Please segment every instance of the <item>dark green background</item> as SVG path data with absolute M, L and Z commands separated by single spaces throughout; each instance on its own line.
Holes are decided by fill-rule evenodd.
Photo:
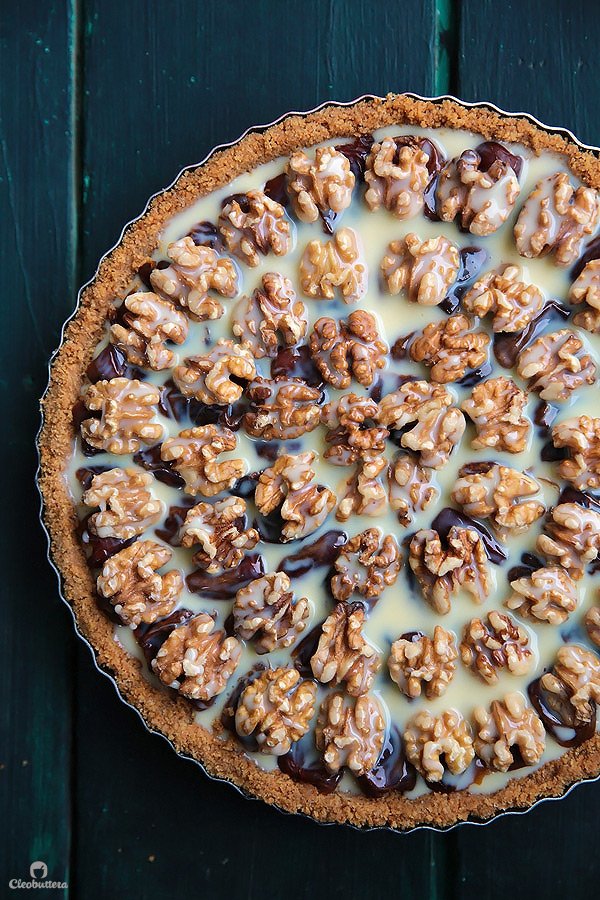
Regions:
M 0 808 L 1 849 L 0 896 L 17 896 L 8 889 L 8 878 L 27 877 L 31 861 L 45 860 L 51 878 L 69 881 L 69 896 L 86 898 L 248 898 L 271 897 L 426 898 L 585 897 L 597 895 L 600 783 L 580 787 L 561 803 L 546 803 L 524 817 L 508 817 L 485 827 L 466 826 L 448 834 L 361 833 L 281 814 L 206 778 L 196 766 L 178 759 L 164 741 L 147 733 L 138 717 L 119 702 L 111 684 L 94 670 L 89 651 L 74 636 L 70 614 L 58 598 L 56 581 L 45 560 L 45 540 L 37 523 L 34 438 L 48 358 L 73 307 L 78 286 L 93 274 L 99 256 L 116 241 L 123 223 L 140 213 L 148 196 L 171 181 L 182 166 L 202 159 L 214 144 L 235 139 L 248 125 L 267 122 L 290 109 L 308 109 L 330 98 L 349 100 L 363 93 L 409 90 L 428 95 L 450 92 L 467 100 L 488 99 L 511 111 L 528 110 L 547 123 L 565 125 L 586 142 L 600 143 L 598 88 L 599 5 L 591 0 L 523 0 L 511 2 L 408 0 L 380 3 L 369 0 L 281 0 L 198 2 L 191 0 L 69 0 L 56 4 L 37 0 L 5 1 L 0 16 L 0 168 L 2 400 L 2 554 Z

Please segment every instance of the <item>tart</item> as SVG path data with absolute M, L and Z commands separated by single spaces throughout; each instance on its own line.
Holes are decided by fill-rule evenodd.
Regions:
M 600 168 L 596 156 L 567 135 L 486 106 L 394 95 L 323 107 L 252 131 L 181 174 L 127 229 L 84 290 L 52 363 L 39 440 L 39 482 L 52 556 L 79 630 L 126 700 L 183 755 L 195 758 L 208 773 L 285 810 L 364 827 L 444 827 L 530 806 L 600 772 L 596 704 L 600 697 L 600 404 L 597 397 L 600 356 Z

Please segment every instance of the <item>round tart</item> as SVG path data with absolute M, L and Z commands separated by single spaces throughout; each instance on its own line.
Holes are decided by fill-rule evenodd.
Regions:
M 596 704 L 600 697 L 600 408 L 598 392 L 600 357 L 600 166 L 596 156 L 569 136 L 487 106 L 396 95 L 319 108 L 252 131 L 185 172 L 128 227 L 84 290 L 54 360 L 43 406 L 39 481 L 53 558 L 79 631 L 129 703 L 182 754 L 196 759 L 208 773 L 286 810 L 359 826 L 444 827 L 530 806 L 600 772 Z

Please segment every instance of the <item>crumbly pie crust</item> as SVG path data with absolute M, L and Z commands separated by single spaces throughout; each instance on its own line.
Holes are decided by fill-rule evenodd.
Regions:
M 526 530 L 544 514 L 518 461 L 534 423 L 522 415 L 528 395 L 507 377 L 481 380 L 459 410 L 447 388 L 480 365 L 495 332 L 523 333 L 542 306 L 534 285 L 513 265 L 492 273 L 486 264 L 451 317 L 436 318 L 408 348 L 411 360 L 430 365 L 427 377 L 382 394 L 376 420 L 361 398 L 377 377 L 386 352 L 361 302 L 368 290 L 355 233 L 342 222 L 331 237 L 319 232 L 319 216 L 348 207 L 349 169 L 326 152 L 310 153 L 315 144 L 330 146 L 388 127 L 461 130 L 540 153 L 556 154 L 583 185 L 570 193 L 561 172 L 532 199 L 518 193 L 518 173 L 500 160 L 481 173 L 471 150 L 440 181 L 439 216 L 471 230 L 470 243 L 481 248 L 517 207 L 530 204 L 514 233 L 524 262 L 551 245 L 560 266 L 574 264 L 595 232 L 595 191 L 600 189 L 598 159 L 565 136 L 486 108 L 393 95 L 289 117 L 214 154 L 199 168 L 184 172 L 171 188 L 155 197 L 103 261 L 66 327 L 43 402 L 39 481 L 52 554 L 77 625 L 124 698 L 181 753 L 202 762 L 207 772 L 290 812 L 302 811 L 318 820 L 406 830 L 424 824 L 443 828 L 468 819 L 484 821 L 504 810 L 521 809 L 600 773 L 600 738 L 591 728 L 587 740 L 488 793 L 463 790 L 384 793 L 372 798 L 342 785 L 331 794 L 262 764 L 227 732 L 189 702 L 207 699 L 201 660 L 217 648 L 221 662 L 209 686 L 225 699 L 246 669 L 236 669 L 243 639 L 263 650 L 300 643 L 311 597 L 282 576 L 238 592 L 234 614 L 237 637 L 222 630 L 211 616 L 215 601 L 173 631 L 152 663 L 155 679 L 145 677 L 140 659 L 115 638 L 115 625 L 97 602 L 96 589 L 130 626 L 145 622 L 140 583 L 160 621 L 176 607 L 181 578 L 165 543 L 155 540 L 154 521 L 164 513 L 138 468 L 127 474 L 130 456 L 113 459 L 126 473 L 98 480 L 87 490 L 98 534 L 106 527 L 128 541 L 123 564 L 96 584 L 80 540 L 81 525 L 65 470 L 74 448 L 73 414 L 115 299 L 127 297 L 127 326 L 112 323 L 112 341 L 140 365 L 145 358 L 158 371 L 179 360 L 173 379 L 181 392 L 207 402 L 234 403 L 249 381 L 262 403 L 246 431 L 290 440 L 295 429 L 309 438 L 322 413 L 307 386 L 276 384 L 290 415 L 274 414 L 256 372 L 258 326 L 266 353 L 281 334 L 288 346 L 314 341 L 327 383 L 343 390 L 345 402 L 329 402 L 322 420 L 331 431 L 330 455 L 353 467 L 334 472 L 349 476 L 345 497 L 306 477 L 282 457 L 262 465 L 261 498 L 265 511 L 285 497 L 288 537 L 304 537 L 308 517 L 315 528 L 342 529 L 351 516 L 361 515 L 361 533 L 372 527 L 385 468 L 378 462 L 388 431 L 406 428 L 404 448 L 422 452 L 397 459 L 390 474 L 389 503 L 398 519 L 397 540 L 412 535 L 404 560 L 438 618 L 428 638 L 393 634 L 387 648 L 373 648 L 361 636 L 369 588 L 353 594 L 351 551 L 368 565 L 376 602 L 399 555 L 370 536 L 340 548 L 332 587 L 335 595 L 312 666 L 320 693 L 313 677 L 298 677 L 278 660 L 246 685 L 234 714 L 238 735 L 257 734 L 258 744 L 278 754 L 303 737 L 311 720 L 329 773 L 344 769 L 364 778 L 382 752 L 391 725 L 368 689 L 376 676 L 424 700 L 401 724 L 409 757 L 434 783 L 446 766 L 455 774 L 465 770 L 477 753 L 498 771 L 507 770 L 515 746 L 530 766 L 539 758 L 540 725 L 522 694 L 492 692 L 498 669 L 524 673 L 529 663 L 528 621 L 553 629 L 572 612 L 578 576 L 595 555 L 596 511 L 556 501 L 535 547 L 545 562 L 514 579 L 511 601 L 492 612 L 472 605 L 454 647 L 443 616 L 461 590 L 485 599 L 491 564 L 478 530 L 453 524 L 442 541 L 434 526 L 416 531 L 408 524 L 415 511 L 432 521 L 440 505 L 429 473 L 443 467 L 468 428 L 472 460 L 492 459 L 495 451 L 514 453 L 515 466 L 465 467 L 451 497 L 458 507 L 496 532 Z M 151 387 L 100 381 L 86 407 L 132 411 L 113 428 L 108 414 L 83 421 L 87 443 L 122 454 L 167 438 L 169 463 L 187 486 L 206 488 L 193 497 L 182 532 L 206 572 L 253 552 L 259 536 L 240 521 L 235 500 L 222 500 L 242 474 L 225 436 L 205 426 L 168 438 L 145 411 L 157 402 Z M 428 182 L 424 148 L 407 143 L 397 156 L 384 134 L 371 149 L 366 201 L 375 216 L 410 217 L 382 262 L 388 301 L 435 306 L 457 279 L 457 252 L 445 240 L 419 241 L 420 197 Z M 159 295 L 149 311 L 130 290 L 140 269 L 155 257 L 165 224 L 237 177 L 279 157 L 292 157 L 288 178 L 292 204 L 286 216 L 258 195 L 241 204 L 233 198 L 223 211 L 225 250 L 221 257 L 189 240 L 172 269 L 154 268 L 153 288 Z M 218 318 L 218 304 L 236 305 L 232 259 L 240 269 L 256 265 L 259 242 L 271 251 L 271 273 L 290 245 L 287 219 L 315 224 L 294 283 L 296 302 L 290 313 L 289 283 L 264 279 L 259 298 L 246 298 L 239 335 L 211 350 L 210 366 L 184 362 L 188 322 Z M 554 340 L 530 340 L 519 360 L 519 376 L 550 403 L 594 379 L 594 365 L 580 344 L 559 334 Z M 574 697 L 581 722 L 595 712 L 595 697 L 577 673 L 593 671 L 598 617 L 591 608 L 586 614 L 589 648 L 546 661 L 545 696 Z M 560 473 L 577 488 L 596 488 L 598 476 L 594 420 L 581 415 L 553 432 L 554 447 L 565 448 Z M 476 709 L 469 725 L 451 702 L 430 714 L 427 701 L 450 690 L 456 668 L 487 685 L 488 707 Z M 595 331 L 594 262 L 576 282 L 574 302 L 588 299 L 581 326 Z M 338 295 L 347 306 L 313 329 L 302 306 L 316 304 L 328 318 L 328 298 Z M 249 615 L 267 604 L 281 617 L 269 629 Z M 342 665 L 327 652 L 328 634 L 349 648 Z M 164 688 L 183 670 L 185 692 Z M 428 448 L 418 436 L 431 427 L 437 438 Z M 551 231 L 557 215 L 563 223 L 560 234 Z M 177 295 L 178 308 L 160 299 Z M 443 763 L 430 749 L 436 741 Z M 526 227 L 536 214 L 539 228 Z

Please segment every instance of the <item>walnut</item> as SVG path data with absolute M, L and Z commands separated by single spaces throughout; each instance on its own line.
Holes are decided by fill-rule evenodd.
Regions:
M 84 404 L 89 410 L 101 412 L 100 418 L 88 418 L 81 423 L 81 436 L 89 444 L 96 449 L 116 454 L 126 454 L 138 451 L 142 444 L 151 445 L 159 442 L 164 432 L 163 426 L 153 421 L 156 414 L 160 396 L 159 389 L 150 384 L 122 377 L 118 377 L 107 381 L 100 381 L 86 387 L 83 398 Z
M 253 380 L 246 390 L 246 395 L 254 409 L 243 416 L 243 426 L 248 434 L 267 440 L 288 440 L 296 438 L 315 429 L 320 423 L 320 409 L 321 391 L 298 378 L 288 378 L 283 376 L 270 380 L 258 377 Z
M 357 463 L 354 472 L 344 483 L 344 493 L 339 502 L 335 517 L 339 521 L 345 521 L 353 515 L 359 515 L 376 516 L 382 514 L 387 504 L 387 495 L 386 490 L 381 480 L 382 473 L 387 471 L 388 464 L 386 459 L 382 457 L 360 459 Z
M 361 397 L 351 393 L 327 404 L 321 409 L 321 422 L 329 428 L 324 438 L 330 445 L 323 455 L 333 465 L 349 465 L 360 459 L 371 459 L 383 453 L 385 449 L 385 442 L 389 434 L 387 429 L 375 425 L 375 418 L 378 412 L 378 404 L 369 397 Z
M 309 603 L 306 598 L 296 599 L 288 575 L 282 572 L 268 574 L 251 582 L 245 587 L 238 590 L 233 608 L 234 626 L 236 633 L 246 641 L 252 641 L 256 653 L 263 654 L 276 649 L 288 647 L 294 643 L 301 632 L 305 629 L 310 611 Z
M 507 615 L 493 609 L 487 616 L 487 623 L 478 618 L 473 619 L 465 626 L 463 640 L 460 645 L 461 658 L 464 665 L 468 667 L 486 683 L 492 685 L 498 682 L 497 668 L 506 668 L 514 675 L 523 675 L 527 673 L 533 661 L 533 655 L 529 645 L 529 637 L 527 631 L 515 622 Z
M 465 428 L 464 416 L 456 407 L 452 407 L 453 397 L 444 387 L 424 381 L 412 381 L 406 383 L 396 391 L 383 397 L 379 405 L 378 423 L 389 429 L 403 430 L 401 442 L 402 446 L 419 453 L 421 464 L 431 468 L 441 468 L 448 460 L 453 447 L 459 442 Z M 412 423 L 416 423 L 408 430 L 404 429 Z
M 317 748 L 323 752 L 323 760 L 326 767 L 331 773 L 337 773 L 344 765 L 357 777 L 365 774 L 374 768 L 382 751 L 385 737 L 385 720 L 378 702 L 374 697 L 367 695 L 358 696 L 354 703 L 340 692 L 327 694 L 320 708 L 315 733 L 315 741 Z
M 232 487 L 247 472 L 247 463 L 242 459 L 228 459 L 218 462 L 219 455 L 235 450 L 237 443 L 236 435 L 230 430 L 221 426 L 210 424 L 181 431 L 177 437 L 166 438 L 161 447 L 161 456 L 163 460 L 173 462 L 173 467 L 185 480 L 185 492 L 192 495 L 201 494 L 206 497 L 211 497 Z
M 174 688 L 189 699 L 208 701 L 223 691 L 239 662 L 242 652 L 242 645 L 234 636 L 227 637 L 224 630 L 214 630 L 215 620 L 206 613 L 200 613 L 185 623 L 175 628 L 169 635 L 152 662 L 152 669 L 163 684 Z
M 474 149 L 466 149 L 460 156 L 450 161 L 440 173 L 437 189 L 437 211 L 442 221 L 451 222 L 460 214 L 461 226 L 476 235 L 487 236 L 497 231 L 510 215 L 520 191 L 518 180 L 512 168 L 501 159 L 495 159 L 486 172 L 481 170 L 481 157 Z
M 439 494 L 439 490 L 431 481 L 431 473 L 422 467 L 411 455 L 399 455 L 390 466 L 388 472 L 388 479 L 389 501 L 391 509 L 397 512 L 398 521 L 403 527 L 407 527 L 412 521 L 412 513 L 427 509 Z
M 421 696 L 423 682 L 425 682 L 425 695 L 429 700 L 443 695 L 454 675 L 456 667 L 455 661 L 458 655 L 453 634 L 437 624 L 434 630 L 433 640 L 426 635 L 418 633 L 399 638 L 391 646 L 391 652 L 388 662 L 390 676 L 408 698 L 415 698 Z
M 350 205 L 355 181 L 348 158 L 333 147 L 317 147 L 314 162 L 301 150 L 292 154 L 286 167 L 288 178 L 288 190 L 291 196 L 296 214 L 301 221 L 311 223 L 318 219 L 319 214 L 330 210 L 338 214 Z
M 362 603 L 348 604 L 342 601 L 337 603 L 329 617 L 323 623 L 321 636 L 315 653 L 311 658 L 311 668 L 316 679 L 321 683 L 336 685 L 345 681 L 348 694 L 355 697 L 368 692 L 381 665 L 377 651 L 365 639 L 362 634 L 365 611 Z
M 520 377 L 529 381 L 529 390 L 537 391 L 542 399 L 549 401 L 564 401 L 569 399 L 573 391 L 585 384 L 594 384 L 596 368 L 590 356 L 584 355 L 582 340 L 569 330 L 565 329 L 540 337 L 519 355 L 517 371 Z
M 125 624 L 135 628 L 141 623 L 149 624 L 171 613 L 175 607 L 183 585 L 181 573 L 176 568 L 161 575 L 156 571 L 169 562 L 172 556 L 172 550 L 152 540 L 137 541 L 110 557 L 104 564 L 102 571 L 97 580 L 97 588 L 99 593 L 110 601 L 118 615 Z
M 335 505 L 337 497 L 330 489 L 313 483 L 315 473 L 311 466 L 316 454 L 310 451 L 298 455 L 285 454 L 279 457 L 272 466 L 261 472 L 255 493 L 255 502 L 262 515 L 268 515 L 280 506 L 280 514 L 285 523 L 282 530 L 281 540 L 285 542 L 303 537 L 315 531 L 324 521 Z
M 284 347 L 294 347 L 305 335 L 308 323 L 305 304 L 297 298 L 290 280 L 284 276 L 273 272 L 262 275 L 262 289 L 256 289 L 251 297 L 243 297 L 233 310 L 232 328 L 233 334 L 245 348 L 249 349 L 255 358 L 275 357 L 279 349 L 280 336 Z
M 154 267 L 150 275 L 150 281 L 154 290 L 161 296 L 174 302 L 186 309 L 190 317 L 197 321 L 213 320 L 221 318 L 225 311 L 220 302 L 208 293 L 212 290 L 227 298 L 235 297 L 238 291 L 238 274 L 232 261 L 225 257 L 220 257 L 214 249 L 206 246 L 197 246 L 191 237 L 187 236 L 168 246 L 167 253 L 173 264 L 165 268 Z
M 552 709 L 565 711 L 569 717 L 568 721 L 572 721 L 577 724 L 589 722 L 595 714 L 595 704 L 600 702 L 600 660 L 595 654 L 576 645 L 565 644 L 558 649 L 556 662 L 551 672 L 544 674 L 541 679 L 541 688 L 550 694 L 549 703 Z
M 395 538 L 389 534 L 384 537 L 379 529 L 372 527 L 353 537 L 342 547 L 335 563 L 336 574 L 331 578 L 331 590 L 336 600 L 347 601 L 355 591 L 368 600 L 378 598 L 387 586 L 395 583 L 402 565 L 402 560 L 399 548 Z
M 451 709 L 436 717 L 427 710 L 422 710 L 410 718 L 403 734 L 407 758 L 428 782 L 438 782 L 442 780 L 445 766 L 453 776 L 464 772 L 474 759 L 474 753 L 472 735 L 469 724 L 458 711 Z
M 365 194 L 365 200 L 372 212 L 383 205 L 399 219 L 411 218 L 422 210 L 424 203 L 423 194 L 431 178 L 428 168 L 429 156 L 416 142 L 398 147 L 392 137 L 387 137 L 380 143 L 374 143 L 366 161 L 365 180 L 369 186 Z
M 193 397 L 206 404 L 231 404 L 239 400 L 243 392 L 243 386 L 238 383 L 233 378 L 249 381 L 256 376 L 255 360 L 249 350 L 229 339 L 219 339 L 206 355 L 188 357 L 181 366 L 174 368 L 173 379 L 176 385 L 185 397 Z
M 337 389 L 347 389 L 350 385 L 352 376 L 361 384 L 368 387 L 372 384 L 377 370 L 384 367 L 386 363 L 385 357 L 389 349 L 386 343 L 380 339 L 375 316 L 364 310 L 356 310 L 349 315 L 347 322 L 327 317 L 318 318 L 310 338 L 310 349 L 312 358 L 324 380 Z
M 600 210 L 600 198 L 594 189 L 580 185 L 575 191 L 566 173 L 557 173 L 541 179 L 525 201 L 514 227 L 515 244 L 520 255 L 529 258 L 541 256 L 553 252 L 555 266 L 568 267 L 578 258 L 585 235 L 593 234 L 596 227 Z
M 304 293 L 311 298 L 333 299 L 335 295 L 335 288 L 339 288 L 345 302 L 349 304 L 357 302 L 367 291 L 367 268 L 359 235 L 350 228 L 342 228 L 334 234 L 332 240 L 322 243 L 317 239 L 310 240 L 300 261 L 301 283 Z
M 114 468 L 94 475 L 90 487 L 83 493 L 82 502 L 89 507 L 99 507 L 100 511 L 91 515 L 87 523 L 87 528 L 102 539 L 110 537 L 126 540 L 140 534 L 160 519 L 165 510 L 165 505 L 162 501 L 153 499 L 149 488 L 154 482 L 154 475 L 131 468 L 127 469 Z
M 409 349 L 410 357 L 415 361 L 431 367 L 430 378 L 435 382 L 442 383 L 455 382 L 462 378 L 468 369 L 475 369 L 487 360 L 487 349 L 490 339 L 483 331 L 475 331 L 473 322 L 464 314 L 452 315 L 440 323 L 429 323 L 420 335 L 412 341 Z
M 252 549 L 259 542 L 259 534 L 255 528 L 246 528 L 246 504 L 244 499 L 231 496 L 217 502 L 213 505 L 204 501 L 189 509 L 180 531 L 181 545 L 187 548 L 200 543 L 202 549 L 194 554 L 193 562 L 210 574 L 215 574 L 238 565 L 247 551 Z
M 600 551 L 600 513 L 576 503 L 559 503 L 550 511 L 545 526 L 545 533 L 539 535 L 536 542 L 536 550 L 551 564 L 558 564 L 568 570 L 573 579 L 578 580 L 582 578 L 585 566 L 596 559 Z
M 593 259 L 587 263 L 580 274 L 572 284 L 569 294 L 570 303 L 575 304 L 583 302 L 585 306 L 583 310 L 575 315 L 573 320 L 575 324 L 593 333 L 600 333 L 600 259 Z
M 409 563 L 419 582 L 425 599 L 438 614 L 447 614 L 450 610 L 450 596 L 458 593 L 461 588 L 469 592 L 476 603 L 480 603 L 489 595 L 491 583 L 487 565 L 487 558 L 484 543 L 476 530 L 452 525 L 448 533 L 444 548 L 440 535 L 433 529 L 417 531 L 410 544 L 409 555 Z
M 555 626 L 566 621 L 570 612 L 574 611 L 577 605 L 577 586 L 566 570 L 559 566 L 552 566 L 538 569 L 527 576 L 509 582 L 514 592 L 503 604 L 509 609 L 517 611 L 521 617 L 545 621 Z
M 121 316 L 121 320 L 110 327 L 110 342 L 122 350 L 130 363 L 140 366 L 148 366 L 156 371 L 174 366 L 176 359 L 175 354 L 164 345 L 167 340 L 179 345 L 185 341 L 188 333 L 188 322 L 185 316 L 171 303 L 150 292 L 139 292 L 128 295 L 124 301 L 123 306 L 127 311 Z
M 401 240 L 390 242 L 381 264 L 381 271 L 390 293 L 397 296 L 402 289 L 406 290 L 409 300 L 426 306 L 439 305 L 444 299 L 459 275 L 460 263 L 458 247 L 441 235 L 423 241 L 412 231 Z
M 235 725 L 237 733 L 244 738 L 254 733 L 260 751 L 279 757 L 289 752 L 291 746 L 308 732 L 310 721 L 314 714 L 314 706 L 316 698 L 316 685 L 312 681 L 300 680 L 300 675 L 295 668 L 277 668 L 267 670 L 249 684 L 242 692 L 235 716 Z
M 489 312 L 493 312 L 492 327 L 493 332 L 520 332 L 542 309 L 544 302 L 544 295 L 540 288 L 533 284 L 522 281 L 523 273 L 520 265 L 508 264 L 485 274 L 476 281 L 463 299 L 463 306 L 465 310 L 482 318 Z
M 476 707 L 473 712 L 475 731 L 474 744 L 476 753 L 483 761 L 487 767 L 502 772 L 507 772 L 515 760 L 511 748 L 516 746 L 524 763 L 530 766 L 538 764 L 545 749 L 545 731 L 541 719 L 527 703 L 521 693 L 511 692 L 505 695 L 502 701 L 492 700 L 489 713 L 483 706 Z
M 260 253 L 264 256 L 271 252 L 278 256 L 283 256 L 291 249 L 292 241 L 289 222 L 286 217 L 284 207 L 270 198 L 260 190 L 250 190 L 246 194 L 234 195 L 224 205 L 218 221 L 218 228 L 229 250 L 248 266 L 255 267 L 260 263 Z
M 462 410 L 467 413 L 475 425 L 478 436 L 471 441 L 472 449 L 481 449 L 491 447 L 498 451 L 502 450 L 511 453 L 519 453 L 526 449 L 532 423 L 522 414 L 527 402 L 527 393 L 522 390 L 509 378 L 499 377 L 482 382 L 474 387 L 470 398 L 461 404 Z
M 469 473 L 469 466 L 459 471 L 459 477 L 451 491 L 452 500 L 470 516 L 481 519 L 490 518 L 495 531 L 503 540 L 510 535 L 517 535 L 527 530 L 545 511 L 544 505 L 538 501 L 522 499 L 539 493 L 540 486 L 533 478 L 512 468 L 497 464 L 492 464 L 487 471 Z
M 552 438 L 554 446 L 568 448 L 571 452 L 570 457 L 561 461 L 557 469 L 561 476 L 569 481 L 577 488 L 600 488 L 600 418 L 595 418 L 585 415 L 568 419 L 552 429 Z
M 584 620 L 585 626 L 590 639 L 595 645 L 600 646 L 600 606 L 592 606 L 586 613 Z

